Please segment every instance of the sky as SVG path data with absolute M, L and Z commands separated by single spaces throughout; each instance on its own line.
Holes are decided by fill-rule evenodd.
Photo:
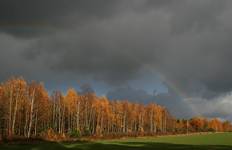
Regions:
M 171 113 L 180 118 L 196 116 L 215 117 L 232 120 L 232 71 L 231 67 L 232 49 L 232 22 L 231 18 L 232 12 L 232 1 L 228 0 L 137 0 L 130 1 L 122 0 L 99 0 L 95 1 L 85 0 L 22 0 L 18 1 L 12 0 L 0 0 L 0 81 L 2 82 L 12 76 L 22 76 L 28 80 L 44 81 L 46 88 L 50 91 L 58 89 L 65 91 L 69 86 L 80 90 L 80 85 L 87 84 L 93 88 L 98 95 L 104 95 L 111 99 L 127 99 L 131 101 L 145 104 L 153 102 L 163 105 L 168 108 Z

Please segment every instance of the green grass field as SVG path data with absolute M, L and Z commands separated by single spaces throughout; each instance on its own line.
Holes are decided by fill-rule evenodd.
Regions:
M 93 142 L 84 142 L 66 143 L 44 142 L 33 144 L 4 144 L 0 146 L 0 150 L 10 150 L 14 149 L 25 150 L 60 150 L 64 149 L 75 150 L 141 150 L 150 150 L 154 149 L 159 150 L 232 150 L 232 133 L 218 133 L 214 134 L 200 135 L 178 136 L 174 136 L 152 137 L 130 138 L 117 140 L 100 140 Z

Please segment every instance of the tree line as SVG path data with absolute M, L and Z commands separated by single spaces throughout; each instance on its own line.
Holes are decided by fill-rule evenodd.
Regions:
M 208 119 L 200 117 L 196 117 L 188 120 L 178 119 L 171 115 L 165 107 L 152 103 L 146 105 L 137 103 L 132 103 L 126 100 L 108 100 L 107 97 L 99 97 L 92 90 L 87 90 L 83 92 L 79 92 L 72 88 L 67 90 L 66 94 L 64 94 L 60 91 L 55 91 L 49 94 L 42 83 L 34 82 L 36 81 L 28 82 L 22 78 L 12 78 L 0 84 L 0 139 L 5 138 L 12 138 L 16 136 L 29 138 L 47 136 L 51 133 L 59 137 L 70 137 L 93 136 L 130 136 L 166 134 L 211 131 L 232 131 L 232 124 L 228 121 L 222 121 L 218 119 Z

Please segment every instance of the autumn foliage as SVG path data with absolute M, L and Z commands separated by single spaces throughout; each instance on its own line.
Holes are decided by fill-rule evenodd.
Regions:
M 42 83 L 33 82 L 27 82 L 22 78 L 12 78 L 0 85 L 0 139 L 5 138 L 11 139 L 16 136 L 29 138 L 34 137 L 43 137 L 49 140 L 56 140 L 68 138 L 76 138 L 84 136 L 100 137 L 131 136 L 153 135 L 160 134 L 168 134 L 194 132 L 215 131 L 232 131 L 232 124 L 228 121 L 223 122 L 217 119 L 208 119 L 200 117 L 196 117 L 189 120 L 180 120 L 173 117 L 165 107 L 152 103 L 147 105 L 116 100 L 109 100 L 105 97 L 98 97 L 95 93 L 88 91 L 81 93 L 77 92 L 75 89 L 69 88 L 65 95 L 59 91 L 54 91 L 50 96 L 47 92 Z

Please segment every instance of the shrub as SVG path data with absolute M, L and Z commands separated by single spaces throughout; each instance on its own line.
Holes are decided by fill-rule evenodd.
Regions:
M 215 129 L 211 128 L 210 129 L 209 127 L 208 132 L 215 132 Z
M 68 135 L 73 138 L 77 138 L 81 136 L 80 130 L 74 129 L 76 130 L 72 130 L 68 132 Z
M 86 136 L 90 136 L 91 134 L 91 132 L 89 128 L 87 127 L 85 127 L 84 130 L 83 135 Z
M 48 130 L 44 131 L 41 135 L 42 139 L 50 141 L 62 141 L 67 140 L 67 136 L 66 138 L 65 134 L 60 134 L 56 133 L 53 129 L 49 128 Z

